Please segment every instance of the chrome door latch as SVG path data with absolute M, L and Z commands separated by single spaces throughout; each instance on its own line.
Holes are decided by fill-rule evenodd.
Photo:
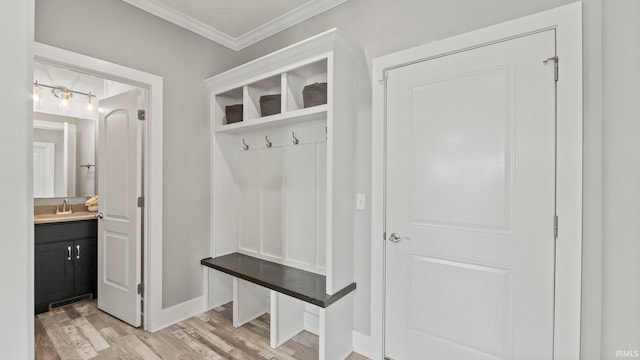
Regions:
M 394 243 L 397 243 L 404 240 L 411 240 L 411 238 L 407 237 L 403 237 L 401 236 L 397 233 L 391 233 L 388 240 Z

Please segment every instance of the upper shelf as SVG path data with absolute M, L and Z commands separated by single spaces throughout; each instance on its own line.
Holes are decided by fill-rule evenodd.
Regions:
M 240 122 L 224 125 L 220 125 L 216 126 L 215 131 L 217 133 L 238 133 L 250 130 L 255 130 L 275 127 L 277 126 L 288 125 L 322 119 L 326 118 L 328 105 L 322 105 L 290 111 L 282 113 L 254 119 L 250 119 Z

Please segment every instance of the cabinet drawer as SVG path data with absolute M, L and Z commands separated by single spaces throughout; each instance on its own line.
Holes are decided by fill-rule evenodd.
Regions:
M 97 236 L 97 220 L 81 220 L 83 221 L 63 222 L 59 223 L 37 224 L 35 226 L 35 244 L 37 245 L 63 241 L 67 241 L 79 239 L 94 238 Z

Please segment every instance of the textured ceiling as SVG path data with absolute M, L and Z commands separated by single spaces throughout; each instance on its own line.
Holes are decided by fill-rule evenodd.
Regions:
M 157 0 L 160 2 L 174 9 L 203 23 L 207 24 L 232 37 L 237 38 L 260 26 L 265 24 L 298 7 L 313 0 Z

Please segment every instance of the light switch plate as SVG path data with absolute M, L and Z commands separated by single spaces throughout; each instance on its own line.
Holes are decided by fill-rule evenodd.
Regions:
M 361 210 L 365 210 L 366 206 L 366 198 L 365 194 L 362 194 L 360 193 L 356 195 L 356 209 Z

